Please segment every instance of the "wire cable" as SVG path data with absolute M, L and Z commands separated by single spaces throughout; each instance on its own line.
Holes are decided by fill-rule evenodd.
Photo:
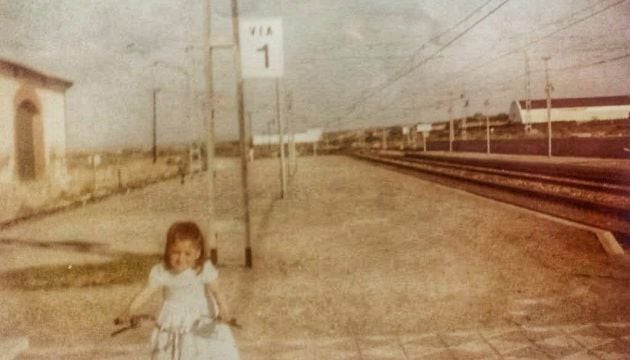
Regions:
M 354 112 L 358 106 L 358 105 L 376 94 L 376 92 L 384 90 L 395 83 L 402 78 L 415 70 L 433 59 L 444 50 L 452 45 L 456 41 L 468 33 L 479 24 L 497 11 L 511 0 L 505 0 L 495 7 L 486 14 L 446 43 L 440 47 L 434 52 L 420 61 L 418 64 L 413 65 L 410 69 L 406 70 L 391 78 L 382 84 L 375 88 L 372 88 L 367 95 L 363 96 L 350 107 L 350 114 Z

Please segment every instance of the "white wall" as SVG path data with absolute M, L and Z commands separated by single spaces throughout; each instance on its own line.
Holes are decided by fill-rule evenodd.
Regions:
M 600 120 L 627 119 L 630 111 L 630 105 L 609 106 L 595 107 L 563 108 L 553 108 L 553 101 L 552 99 L 551 121 L 585 121 Z M 513 102 L 510 108 L 510 120 L 521 123 L 527 121 L 527 111 L 519 107 L 516 102 Z M 531 123 L 542 123 L 547 121 L 547 108 L 543 109 L 530 109 Z
M 302 133 L 298 133 L 294 134 L 294 139 L 295 143 L 311 143 L 316 142 L 320 140 L 322 135 L 322 129 L 312 129 Z M 269 144 L 273 145 L 279 143 L 279 135 L 275 134 L 270 135 L 254 135 L 253 141 L 255 145 L 265 145 Z M 289 142 L 289 138 L 286 133 L 284 137 L 284 142 L 287 143 Z
M 4 183 L 13 181 L 15 163 L 13 158 L 14 146 L 14 130 L 15 110 L 14 101 L 15 95 L 20 84 L 17 80 L 5 77 L 0 74 L 0 183 Z M 8 160 L 8 163 L 4 163 Z
M 8 78 L 0 74 L 0 154 L 12 154 L 14 147 L 14 123 L 15 115 L 14 98 L 20 83 L 14 79 Z
M 59 158 L 64 158 L 66 148 L 65 125 L 65 114 L 64 93 L 40 87 L 31 83 L 31 86 L 35 89 L 36 99 L 41 106 L 39 110 L 42 121 L 44 153 L 47 175 L 57 176 L 66 171 L 59 168 L 59 163 L 51 164 L 51 156 L 53 152 Z M 15 136 L 14 128 L 16 112 L 14 100 L 24 81 L 0 74 L 0 183 L 16 183 L 15 160 L 14 152 L 15 148 L 14 140 Z M 9 158 L 8 164 L 2 164 L 7 157 Z
M 41 102 L 42 106 L 41 112 L 43 116 L 42 118 L 44 130 L 44 136 L 46 163 L 48 165 L 52 151 L 59 157 L 64 157 L 66 146 L 64 97 L 63 93 L 45 89 L 38 88 L 36 92 Z

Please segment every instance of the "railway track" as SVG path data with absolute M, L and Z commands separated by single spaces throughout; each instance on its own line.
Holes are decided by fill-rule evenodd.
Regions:
M 529 163 L 492 159 L 431 157 L 412 154 L 394 153 L 383 154 L 371 153 L 354 153 L 354 157 L 383 165 L 433 181 L 446 185 L 522 207 L 616 233 L 624 237 L 630 236 L 630 186 L 626 186 L 626 174 L 608 169 L 598 169 L 581 166 Z

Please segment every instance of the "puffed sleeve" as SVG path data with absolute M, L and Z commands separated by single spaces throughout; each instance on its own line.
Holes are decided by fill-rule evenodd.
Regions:
M 214 266 L 211 262 L 212 261 L 206 261 L 203 266 L 202 272 L 200 274 L 201 279 L 203 283 L 209 283 L 217 279 L 218 277 L 218 272 Z
M 165 285 L 165 280 L 166 270 L 163 265 L 164 264 L 158 264 L 152 267 L 149 275 L 148 286 L 152 288 L 157 288 L 161 287 Z

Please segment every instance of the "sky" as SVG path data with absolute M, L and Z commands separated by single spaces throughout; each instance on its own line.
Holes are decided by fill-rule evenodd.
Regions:
M 548 57 L 549 77 L 554 89 L 551 97 L 630 95 L 630 0 L 344 0 L 238 0 L 242 18 L 281 17 L 283 26 L 284 75 L 277 79 L 282 119 L 290 120 L 295 131 L 317 128 L 335 130 L 445 121 L 451 116 L 459 117 L 479 112 L 506 113 L 512 100 L 545 97 L 544 57 Z M 73 81 L 74 85 L 67 92 L 68 146 L 72 149 L 147 146 L 152 142 L 153 90 L 157 88 L 156 105 L 159 143 L 195 141 L 205 137 L 203 104 L 207 99 L 204 82 L 203 16 L 206 0 L 99 0 L 0 0 L 0 56 Z M 233 51 L 227 47 L 213 50 L 213 78 L 216 139 L 223 140 L 238 138 L 235 93 L 236 78 Z M 266 133 L 276 117 L 276 79 L 245 79 L 245 105 L 254 133 Z M 230 42 L 232 37 L 230 0 L 211 0 L 211 32 L 216 42 Z

